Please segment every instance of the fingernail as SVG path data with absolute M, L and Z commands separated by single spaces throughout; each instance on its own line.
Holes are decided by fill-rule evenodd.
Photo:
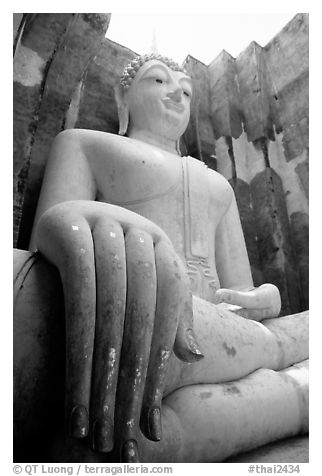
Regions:
M 123 445 L 121 449 L 121 462 L 128 463 L 140 463 L 139 459 L 137 442 L 134 440 L 127 440 Z
M 88 430 L 88 413 L 86 408 L 82 404 L 74 407 L 71 413 L 70 422 L 70 433 L 72 437 L 79 438 L 83 438 L 87 436 Z
M 94 451 L 102 452 L 106 453 L 112 451 L 113 447 L 114 428 L 109 418 L 103 418 L 103 419 L 95 421 L 93 426 L 92 435 L 92 446 Z
M 200 350 L 195 337 L 194 333 L 192 329 L 188 329 L 186 333 L 187 337 L 187 341 L 189 348 L 191 352 L 194 356 L 194 358 L 197 362 L 198 361 L 205 357 L 204 356 Z
M 160 408 L 156 407 L 152 408 L 148 411 L 148 427 L 149 439 L 153 440 L 154 441 L 160 441 L 162 436 L 161 414 Z

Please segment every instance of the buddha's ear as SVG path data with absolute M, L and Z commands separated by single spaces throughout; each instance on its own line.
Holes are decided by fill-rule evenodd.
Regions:
M 117 106 L 119 122 L 119 135 L 125 135 L 127 131 L 129 122 L 129 108 L 126 101 L 125 100 L 124 95 L 124 91 L 123 87 L 119 84 L 114 87 L 114 89 L 116 102 Z

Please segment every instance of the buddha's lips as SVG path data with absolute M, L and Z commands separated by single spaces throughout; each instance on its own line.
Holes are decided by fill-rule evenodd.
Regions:
M 182 103 L 178 103 L 167 97 L 162 99 L 163 104 L 168 108 L 179 112 L 183 112 L 184 110 L 184 106 Z

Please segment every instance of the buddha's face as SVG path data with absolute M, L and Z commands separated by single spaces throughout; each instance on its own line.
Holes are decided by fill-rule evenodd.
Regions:
M 191 78 L 184 73 L 179 71 L 173 71 L 165 64 L 157 60 L 152 60 L 143 64 L 136 74 L 129 89 L 125 94 L 124 98 L 128 106 L 130 118 L 130 126 L 140 130 L 145 130 L 166 138 L 174 140 L 178 140 L 185 130 L 188 124 L 190 115 L 190 105 L 192 94 L 192 85 Z

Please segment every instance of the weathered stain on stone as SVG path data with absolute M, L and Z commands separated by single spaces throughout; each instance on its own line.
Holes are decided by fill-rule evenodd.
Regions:
M 298 123 L 297 123 L 284 127 L 284 132 L 282 141 L 284 149 L 284 153 L 287 161 L 291 160 L 297 157 L 302 153 L 305 148 L 305 144 L 303 142 L 301 130 Z
M 224 394 L 231 395 L 237 395 L 241 396 L 241 392 L 237 386 L 232 384 L 227 384 L 229 385 L 224 385 L 223 388 Z
M 267 168 L 255 176 L 250 185 L 252 198 L 254 216 L 256 223 L 256 231 L 258 238 L 257 242 L 262 265 L 263 274 L 266 281 L 275 284 L 280 290 L 282 301 L 282 315 L 298 312 L 300 308 L 299 293 L 299 286 L 294 253 L 292 247 L 292 238 L 286 205 L 283 184 L 278 174 L 271 168 Z
M 298 176 L 299 180 L 300 183 L 304 191 L 306 197 L 309 201 L 309 165 L 308 160 L 298 164 L 295 168 L 295 171 Z
M 296 260 L 296 264 L 299 275 L 300 299 L 301 304 L 299 310 L 305 310 L 309 308 L 309 218 L 307 214 L 300 212 L 294 212 L 290 218 L 290 224 L 292 235 L 292 243 Z
M 109 23 L 111 15 L 104 14 L 104 16 L 101 14 L 97 14 L 93 13 L 85 14 L 85 13 L 81 15 L 85 22 L 89 23 L 91 27 L 99 31 L 103 31 L 105 32 Z
M 44 59 L 31 49 L 21 45 L 17 51 L 13 67 L 13 77 L 14 81 L 18 82 L 24 86 L 31 87 L 41 84 L 43 78 L 43 74 L 45 66 L 45 62 Z
M 236 67 L 238 75 L 238 83 L 240 95 L 241 108 L 243 112 L 244 131 L 245 129 L 249 141 L 259 140 L 262 138 L 269 138 L 273 140 L 274 136 L 272 115 L 270 110 L 269 93 L 270 74 L 266 66 L 264 49 L 254 41 L 236 58 Z
M 250 187 L 244 180 L 237 178 L 234 190 L 239 211 L 242 227 L 252 271 L 253 278 L 255 286 L 257 286 L 263 283 L 262 275 L 260 270 L 261 266 L 257 242 L 256 224 L 253 212 L 251 200 Z
M 235 59 L 226 51 L 222 51 L 219 56 L 212 61 L 208 68 L 209 72 L 210 95 L 211 103 L 211 120 L 216 140 L 222 136 L 227 136 L 235 138 L 239 137 L 242 132 L 242 111 L 240 105 L 240 100 Z
M 213 155 L 215 151 L 214 136 L 213 130 L 210 119 L 209 83 L 208 79 L 208 70 L 207 66 L 195 58 L 188 56 L 183 64 L 185 68 L 194 81 L 194 93 L 191 105 L 191 119 L 180 143 L 181 151 L 183 155 L 189 155 L 199 159 L 205 163 L 211 168 L 216 169 L 215 161 Z
M 233 357 L 235 356 L 237 352 L 234 346 L 230 347 L 229 347 L 225 341 L 222 343 L 222 347 L 223 347 L 227 354 L 228 355 Z
M 211 397 L 212 396 L 212 392 L 201 392 L 199 395 L 201 399 L 207 399 Z
M 75 127 L 80 128 L 86 128 L 108 132 L 117 133 L 119 127 L 117 109 L 114 93 L 114 87 L 118 80 L 125 66 L 134 57 L 136 53 L 109 40 L 104 38 L 96 55 L 94 60 L 90 62 L 83 80 L 82 93 L 79 104 L 78 116 L 76 122 Z

